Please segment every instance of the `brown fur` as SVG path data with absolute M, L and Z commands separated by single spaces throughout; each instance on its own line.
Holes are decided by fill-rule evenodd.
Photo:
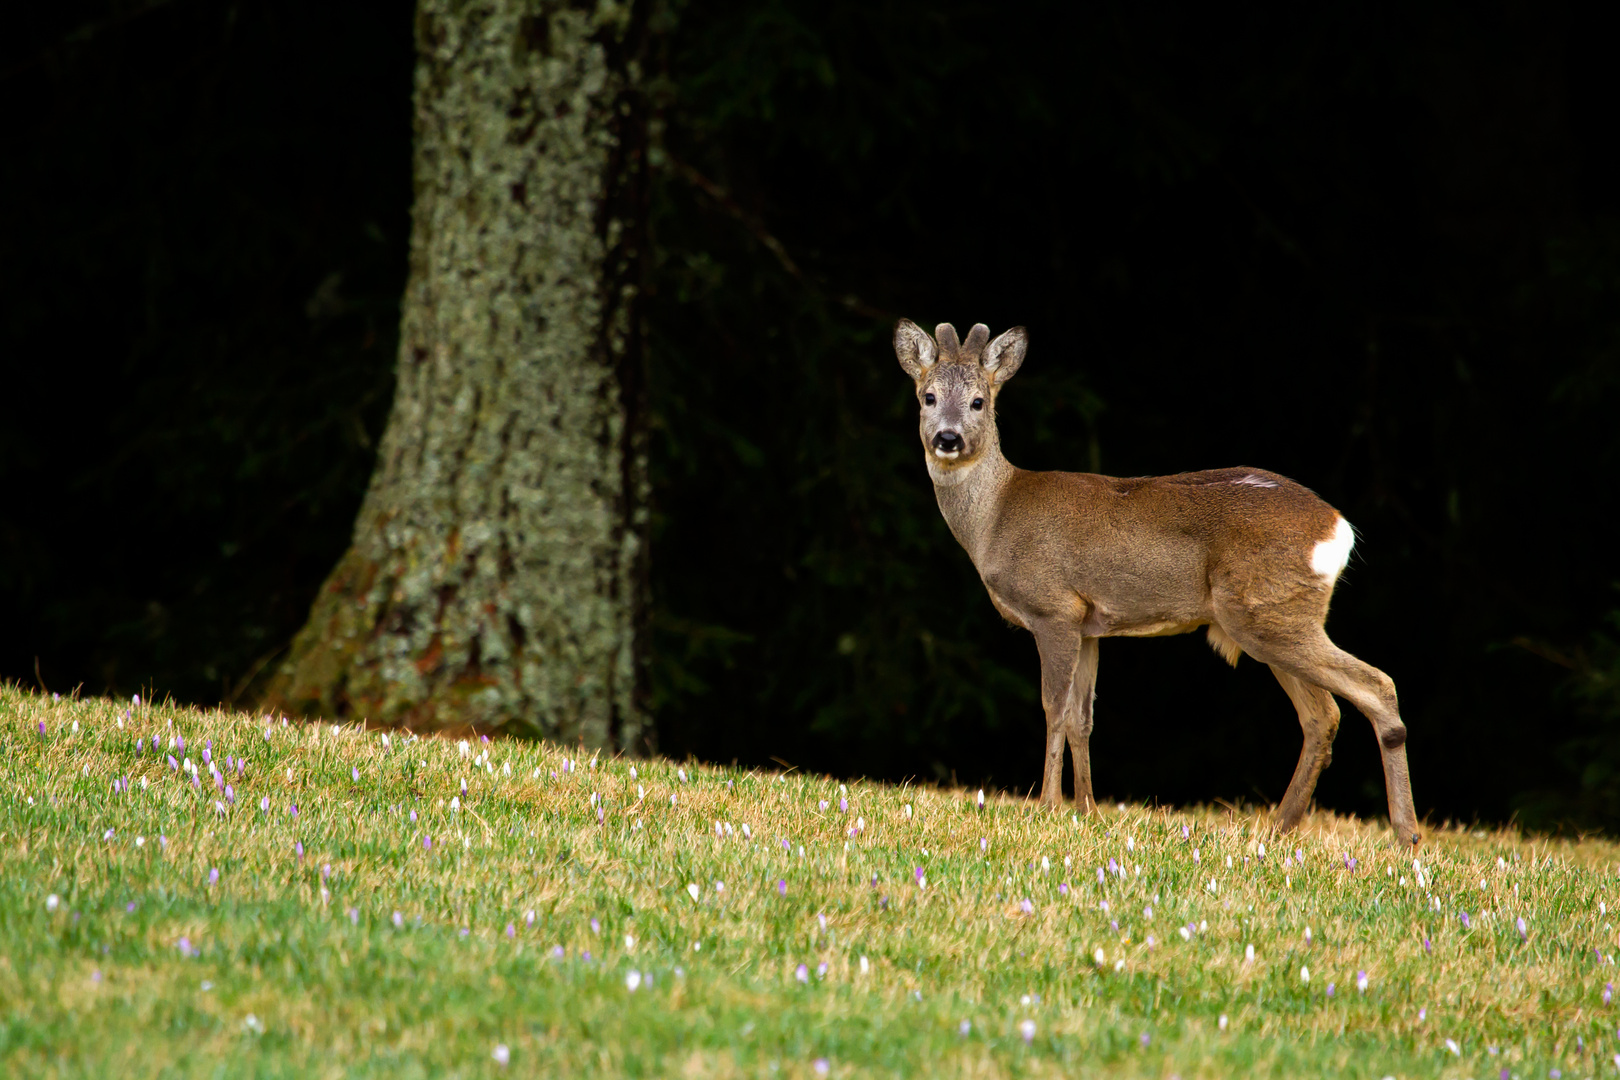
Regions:
M 1335 577 L 1322 577 L 1310 566 L 1315 545 L 1335 537 L 1341 515 L 1308 489 L 1274 473 L 1242 467 L 1127 480 L 1092 474 L 1017 470 L 1000 452 L 994 400 L 1025 357 L 1028 336 L 1018 327 L 992 340 L 982 323 L 960 342 L 953 327 L 941 323 L 933 339 L 904 319 L 895 331 L 895 355 L 916 384 L 925 457 L 945 521 L 972 559 L 999 613 L 1033 633 L 1040 651 L 1047 740 L 1042 802 L 1060 803 L 1064 741 L 1073 757 L 1076 798 L 1087 810 L 1093 806 L 1088 745 L 1100 637 L 1181 634 L 1207 625 L 1210 645 L 1233 665 L 1244 652 L 1270 665 L 1298 711 L 1305 739 L 1301 760 L 1275 818 L 1280 832 L 1293 828 L 1307 809 L 1320 770 L 1328 764 L 1339 715 L 1331 695 L 1344 696 L 1369 717 L 1380 739 L 1392 822 L 1402 842 L 1418 842 L 1395 688 L 1387 676 L 1335 647 L 1323 631 Z

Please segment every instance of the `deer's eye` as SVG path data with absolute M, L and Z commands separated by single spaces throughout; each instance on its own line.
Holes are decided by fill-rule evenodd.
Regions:
M 931 406 L 935 404 L 935 395 L 931 393 L 926 393 L 924 396 L 924 401 L 926 405 Z
M 974 398 L 971 404 L 971 408 L 976 411 L 981 411 L 985 401 L 981 398 Z

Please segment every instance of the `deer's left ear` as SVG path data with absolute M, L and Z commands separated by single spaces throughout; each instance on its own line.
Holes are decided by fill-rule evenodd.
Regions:
M 1005 331 L 986 346 L 981 362 L 984 369 L 992 375 L 994 384 L 998 387 L 1012 377 L 1021 365 L 1026 353 L 1028 342 L 1027 330 L 1020 326 Z

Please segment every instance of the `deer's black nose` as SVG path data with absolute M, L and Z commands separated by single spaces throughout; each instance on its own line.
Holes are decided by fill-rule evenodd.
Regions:
M 964 441 L 958 433 L 951 431 L 941 431 L 934 436 L 933 445 L 936 449 L 947 453 L 960 451 L 963 447 Z

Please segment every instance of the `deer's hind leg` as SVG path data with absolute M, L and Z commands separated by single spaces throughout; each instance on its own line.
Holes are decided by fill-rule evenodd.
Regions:
M 1337 647 L 1328 638 L 1315 612 L 1298 611 L 1290 618 L 1260 618 L 1237 603 L 1223 604 L 1218 612 L 1220 625 L 1247 653 L 1304 683 L 1332 693 L 1352 703 L 1372 723 L 1380 744 L 1391 824 L 1400 842 L 1416 845 L 1422 839 L 1413 803 L 1405 750 L 1406 728 L 1401 719 L 1394 683 L 1386 674 Z M 1325 615 L 1325 598 L 1319 614 Z
M 1331 763 L 1332 746 L 1340 721 L 1340 712 L 1331 694 L 1317 686 L 1305 682 L 1273 664 L 1271 669 L 1297 710 L 1304 737 L 1301 755 L 1292 779 L 1275 815 L 1273 823 L 1277 833 L 1285 833 L 1294 829 L 1308 808 L 1321 771 Z

